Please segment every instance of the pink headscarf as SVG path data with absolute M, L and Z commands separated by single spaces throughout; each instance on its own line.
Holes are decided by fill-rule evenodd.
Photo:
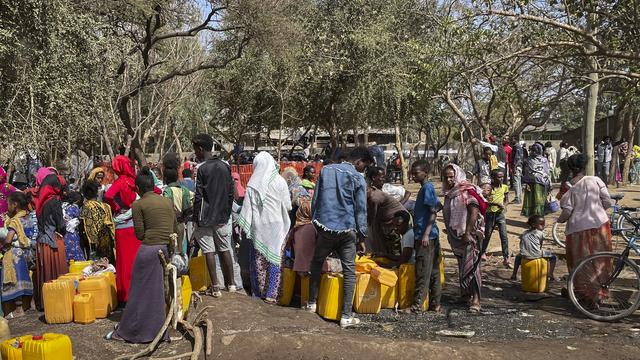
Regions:
M 40 186 L 45 178 L 49 175 L 55 175 L 56 173 L 49 167 L 42 167 L 37 171 L 36 176 L 36 186 Z

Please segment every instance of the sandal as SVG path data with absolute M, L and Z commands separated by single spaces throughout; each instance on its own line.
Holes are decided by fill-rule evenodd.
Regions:
M 108 341 L 116 341 L 122 342 L 126 341 L 117 335 L 115 330 L 110 332 L 104 336 L 104 339 Z
M 429 311 L 439 314 L 442 313 L 442 307 L 441 305 L 437 305 L 433 307 L 430 306 L 429 309 Z
M 478 303 L 478 305 L 473 305 L 469 306 L 468 312 L 469 311 L 471 313 L 480 313 L 481 311 L 481 307 Z
M 277 303 L 278 302 L 274 299 L 270 298 L 266 298 L 262 300 L 267 304 L 272 305 L 276 305 Z

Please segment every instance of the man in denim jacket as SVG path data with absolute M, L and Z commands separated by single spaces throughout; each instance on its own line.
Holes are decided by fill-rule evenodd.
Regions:
M 363 173 L 368 166 L 374 161 L 367 148 L 355 148 L 348 158 L 350 162 L 328 165 L 323 168 L 318 179 L 315 190 L 312 207 L 312 218 L 318 234 L 315 252 L 311 267 L 310 299 L 307 309 L 312 312 L 316 312 L 316 303 L 322 266 L 327 256 L 333 252 L 339 255 L 343 269 L 344 283 L 342 316 L 340 322 L 341 327 L 345 328 L 352 325 L 357 325 L 360 321 L 352 315 L 352 302 L 355 285 L 355 268 L 356 246 L 361 253 L 365 251 L 364 241 L 367 236 L 367 212 L 366 191 L 367 187 Z

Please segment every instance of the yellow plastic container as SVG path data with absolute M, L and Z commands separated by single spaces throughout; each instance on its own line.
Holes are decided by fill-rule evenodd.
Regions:
M 46 333 L 40 336 L 34 336 L 30 339 L 25 341 L 23 348 L 23 360 L 72 360 L 72 346 L 69 336 L 62 334 Z
M 185 316 L 186 314 L 189 309 L 191 301 L 192 291 L 192 287 L 191 282 L 189 276 L 185 275 L 181 277 L 182 283 L 181 293 L 182 301 L 182 311 Z
M 81 324 L 88 324 L 92 323 L 96 320 L 95 311 L 94 300 L 91 294 L 82 293 L 82 294 L 75 295 L 73 305 L 74 322 Z
M 204 291 L 211 285 L 211 281 L 208 272 L 206 261 L 204 256 L 199 256 L 191 259 L 189 266 L 189 276 L 191 281 L 192 287 L 194 291 Z
M 118 304 L 117 291 L 116 281 L 116 277 L 115 273 L 111 272 L 105 272 L 95 276 L 98 277 L 104 277 L 107 281 L 110 287 L 111 303 L 111 311 L 113 311 L 117 308 Z
M 23 360 L 23 348 L 24 344 L 27 340 L 31 340 L 32 336 L 30 335 L 26 335 L 24 336 L 11 338 L 3 342 L 0 346 L 0 355 L 2 360 Z
M 532 260 L 523 259 L 522 264 L 522 290 L 526 292 L 541 293 L 546 291 L 547 283 L 547 278 L 548 264 L 547 260 L 543 258 Z
M 356 281 L 353 306 L 355 312 L 363 314 L 378 314 L 381 308 L 381 284 L 378 282 L 372 279 L 370 274 L 361 273 L 356 275 Z
M 391 287 L 381 284 L 381 308 L 390 309 L 395 309 L 397 303 L 398 295 L 398 282 L 395 287 Z M 398 276 L 399 271 L 398 269 L 393 270 Z
M 43 298 L 45 317 L 46 323 L 51 324 L 70 323 L 73 319 L 73 300 L 75 292 L 73 281 L 65 280 L 60 281 L 54 281 L 43 284 L 42 294 Z
M 328 320 L 340 320 L 342 313 L 343 287 L 343 274 L 332 274 L 326 273 L 322 275 L 319 288 L 319 292 L 317 302 L 317 311 L 319 315 Z
M 372 278 L 379 282 L 380 284 L 392 287 L 396 286 L 397 281 L 398 277 L 394 271 L 378 267 L 371 269 L 371 274 Z
M 80 274 L 84 268 L 90 265 L 92 265 L 93 261 L 77 261 L 71 260 L 69 264 L 69 273 L 74 274 Z
M 100 276 L 96 277 L 92 277 L 80 280 L 78 287 L 78 292 L 90 294 L 93 296 L 95 313 L 96 318 L 106 318 L 112 310 L 111 287 L 109 283 L 105 277 Z
M 366 255 L 356 257 L 356 272 L 359 273 L 370 273 L 370 271 L 374 268 L 378 267 L 378 264 L 370 257 Z
M 398 305 L 399 309 L 403 309 L 411 307 L 414 303 L 415 285 L 415 264 L 402 264 L 399 269 L 398 274 Z M 428 310 L 428 295 L 427 293 L 423 302 L 422 307 L 424 311 Z
M 294 292 L 296 280 L 296 273 L 293 269 L 289 268 L 284 268 L 282 272 L 281 287 L 282 285 L 282 294 L 278 300 L 278 304 L 282 306 L 286 306 L 290 305 Z
M 300 289 L 301 305 L 303 306 L 307 305 L 309 300 L 310 284 L 310 276 L 299 276 L 300 282 Z

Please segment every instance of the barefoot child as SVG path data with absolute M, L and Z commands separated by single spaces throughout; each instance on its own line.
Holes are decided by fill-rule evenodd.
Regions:
M 542 250 L 542 244 L 544 240 L 544 233 L 545 221 L 544 217 L 536 214 L 535 215 L 530 216 L 527 222 L 530 228 L 523 233 L 520 237 L 520 254 L 516 256 L 514 269 L 511 279 L 516 280 L 518 269 L 521 264 L 523 258 L 529 260 L 533 260 L 541 258 L 546 258 L 549 262 L 548 280 L 555 281 L 554 272 L 555 266 L 558 258 L 553 254 L 545 250 Z
M 21 192 L 14 192 L 8 196 L 8 214 L 10 218 L 4 223 L 7 230 L 7 235 L 3 243 L 3 249 L 4 255 L 2 262 L 3 267 L 1 280 L 2 298 L 2 307 L 6 318 L 12 318 L 22 316 L 24 311 L 30 309 L 31 301 L 31 297 L 33 294 L 33 284 L 30 278 L 29 273 L 28 259 L 31 255 L 31 249 L 30 240 L 25 232 L 30 225 L 27 215 L 28 206 L 29 202 L 27 196 Z

